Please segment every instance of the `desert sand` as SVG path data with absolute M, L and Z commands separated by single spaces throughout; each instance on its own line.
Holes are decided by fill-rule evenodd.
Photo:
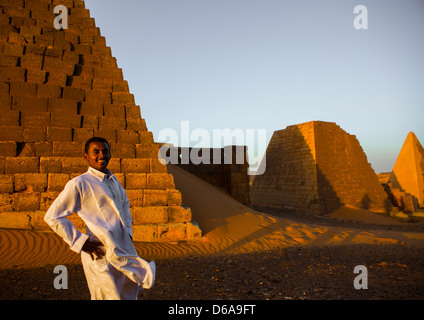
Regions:
M 288 248 L 298 246 L 327 246 L 357 244 L 400 244 L 424 246 L 424 234 L 417 225 L 413 231 L 405 230 L 395 231 L 395 228 L 376 229 L 371 230 L 326 224 L 302 222 L 257 211 L 241 204 L 217 188 L 177 167 L 169 166 L 169 171 L 173 174 L 177 189 L 181 190 L 183 197 L 183 203 L 192 209 L 193 220 L 197 221 L 203 232 L 202 239 L 194 242 L 166 243 L 135 243 L 140 256 L 153 259 L 160 259 L 199 255 L 252 253 L 267 250 Z M 14 267 L 27 268 L 42 267 L 48 265 L 69 264 L 79 264 L 79 255 L 73 253 L 59 237 L 50 232 L 36 232 L 28 230 L 11 230 L 2 229 L 0 233 L 0 270 Z M 405 225 L 405 223 L 361 209 L 350 207 L 341 207 L 330 216 L 342 220 L 355 220 L 367 223 L 391 226 Z

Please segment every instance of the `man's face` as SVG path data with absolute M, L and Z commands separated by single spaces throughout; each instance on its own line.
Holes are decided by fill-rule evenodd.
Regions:
M 90 167 L 91 167 L 102 172 L 105 172 L 106 170 L 111 157 L 110 155 L 110 151 L 108 146 L 107 143 L 101 142 L 91 142 L 89 146 L 88 153 L 84 153 L 84 157 L 88 162 Z

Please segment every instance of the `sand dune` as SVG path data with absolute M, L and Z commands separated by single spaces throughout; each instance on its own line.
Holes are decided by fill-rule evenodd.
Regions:
M 301 223 L 258 212 L 241 204 L 217 188 L 181 169 L 174 166 L 169 166 L 168 171 L 174 175 L 176 186 L 183 194 L 183 202 L 191 208 L 194 220 L 198 222 L 203 232 L 203 236 L 201 240 L 195 242 L 169 243 L 135 243 L 140 256 L 151 259 L 168 258 L 195 254 L 240 253 L 302 245 L 321 246 L 327 245 L 395 243 L 403 243 L 424 245 L 424 233 L 410 233 L 402 232 L 352 229 Z M 79 255 L 71 252 L 65 243 L 55 234 L 48 232 L 35 232 L 27 230 L 4 230 L 0 231 L 0 268 L 9 268 L 14 266 L 23 267 L 79 263 Z M 377 217 L 369 212 L 361 211 L 355 216 L 359 212 L 354 208 L 341 208 L 333 216 L 345 219 L 354 218 L 376 223 L 388 223 L 393 220 L 383 217 Z

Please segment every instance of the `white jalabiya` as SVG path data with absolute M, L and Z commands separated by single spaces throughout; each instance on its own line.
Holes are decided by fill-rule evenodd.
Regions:
M 125 191 L 118 180 L 110 171 L 106 174 L 90 167 L 86 173 L 71 180 L 67 183 L 64 189 L 55 200 L 47 212 L 44 219 L 51 228 L 69 244 L 71 250 L 81 254 L 82 262 L 92 300 L 105 299 L 135 300 L 141 288 L 148 289 L 154 285 L 155 279 L 156 267 L 153 261 L 149 263 L 138 256 L 131 238 L 133 234 L 132 227 L 132 220 L 129 208 L 129 201 Z M 103 258 L 92 260 L 89 254 L 80 251 L 88 238 L 103 243 L 106 254 Z M 79 231 L 67 217 L 74 212 L 78 214 L 86 224 L 86 234 Z

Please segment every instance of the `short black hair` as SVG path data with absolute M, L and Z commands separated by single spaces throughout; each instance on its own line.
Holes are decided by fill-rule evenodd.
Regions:
M 93 137 L 89 139 L 88 139 L 85 144 L 85 153 L 88 154 L 89 147 L 90 143 L 95 142 L 100 142 L 105 143 L 107 144 L 109 149 L 110 149 L 110 146 L 107 140 L 101 137 Z

